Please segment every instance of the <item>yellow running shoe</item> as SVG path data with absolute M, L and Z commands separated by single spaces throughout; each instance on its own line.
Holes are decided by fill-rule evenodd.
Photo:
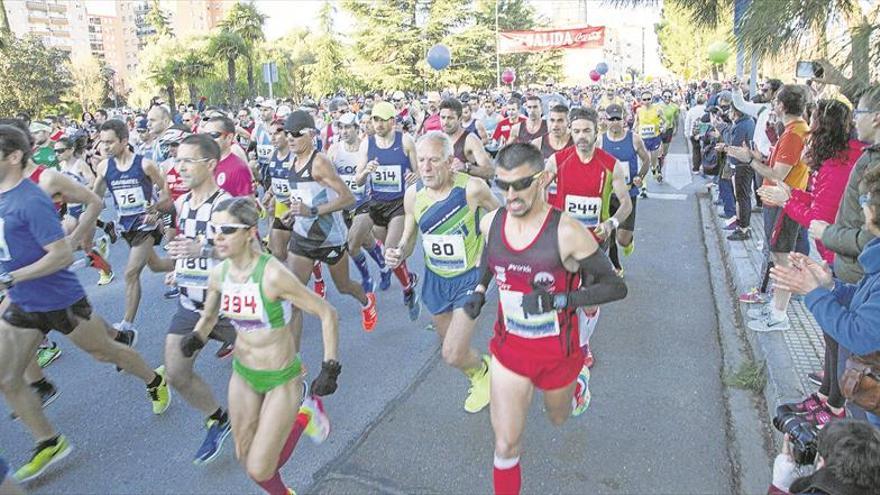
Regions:
M 303 432 L 316 444 L 322 443 L 329 436 L 331 427 L 329 418 L 326 414 L 324 410 L 321 398 L 309 395 L 307 395 L 304 399 L 299 412 L 304 413 L 309 417 L 309 421 Z
M 103 286 L 109 284 L 114 278 L 114 272 L 110 271 L 110 272 L 101 271 L 99 277 L 97 284 L 99 286 Z
M 161 378 L 161 383 L 156 387 L 147 389 L 148 395 L 152 402 L 153 414 L 160 415 L 164 413 L 170 405 L 171 397 L 170 390 L 164 375 L 164 365 L 155 369 L 155 371 Z
M 623 249 L 622 249 L 624 256 L 630 256 L 634 251 L 635 247 L 635 243 L 634 238 L 631 243 L 627 246 L 623 246 Z
M 64 458 L 70 453 L 72 449 L 66 438 L 60 434 L 53 445 L 45 445 L 45 442 L 38 444 L 30 461 L 21 467 L 15 474 L 16 479 L 20 482 L 27 482 L 41 475 L 48 467 Z
M 477 413 L 486 407 L 490 401 L 490 382 L 489 371 L 490 357 L 487 355 L 482 355 L 482 361 L 485 365 L 485 369 L 478 372 L 470 378 L 471 384 L 464 406 L 465 411 L 469 413 Z

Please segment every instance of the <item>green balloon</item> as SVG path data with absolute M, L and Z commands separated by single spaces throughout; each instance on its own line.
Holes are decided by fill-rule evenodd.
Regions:
M 708 46 L 708 58 L 712 63 L 721 65 L 727 61 L 731 54 L 729 45 L 723 41 L 717 41 Z

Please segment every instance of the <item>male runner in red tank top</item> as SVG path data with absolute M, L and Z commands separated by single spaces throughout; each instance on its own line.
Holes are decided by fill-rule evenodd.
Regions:
M 493 357 L 490 369 L 491 421 L 495 435 L 494 484 L 496 494 L 519 494 L 521 482 L 519 459 L 526 418 L 535 388 L 542 390 L 547 414 L 554 425 L 561 425 L 569 416 L 583 414 L 589 403 L 588 372 L 579 345 L 577 309 L 625 298 L 627 288 L 593 238 L 574 218 L 549 206 L 544 198 L 544 189 L 547 184 L 542 157 L 538 149 L 528 143 L 516 143 L 503 148 L 498 154 L 495 184 L 505 194 L 506 206 L 482 217 L 480 227 L 487 234 L 480 282 L 464 308 L 470 317 L 476 319 L 485 300 L 485 289 L 493 277 L 499 289 L 499 305 L 493 338 L 489 344 Z M 580 279 L 587 277 L 592 281 L 588 287 L 580 287 Z

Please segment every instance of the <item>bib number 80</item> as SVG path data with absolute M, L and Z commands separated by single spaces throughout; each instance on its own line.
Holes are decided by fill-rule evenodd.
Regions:
M 433 255 L 438 256 L 455 256 L 455 250 L 454 246 L 450 243 L 431 243 L 431 251 Z

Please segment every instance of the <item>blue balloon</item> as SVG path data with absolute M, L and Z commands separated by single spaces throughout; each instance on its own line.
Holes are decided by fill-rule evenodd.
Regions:
M 451 58 L 451 55 L 448 47 L 442 44 L 436 44 L 429 49 L 427 56 L 427 63 L 434 69 L 439 71 L 449 66 Z
M 609 68 L 607 63 L 603 62 L 599 62 L 601 63 L 598 63 L 595 70 L 599 73 L 599 74 L 604 75 L 608 72 Z

